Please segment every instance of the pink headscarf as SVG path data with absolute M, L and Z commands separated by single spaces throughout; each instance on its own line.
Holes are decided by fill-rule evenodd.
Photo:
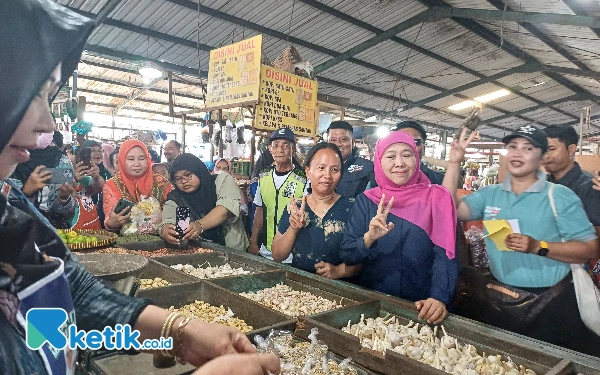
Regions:
M 109 144 L 104 143 L 100 146 L 102 147 L 103 155 L 103 164 L 106 169 L 113 175 L 115 174 L 115 171 L 111 164 L 110 157 L 111 153 L 115 150 L 115 147 Z
M 394 201 L 390 213 L 418 226 L 426 232 L 434 244 L 444 249 L 449 259 L 453 259 L 455 255 L 455 247 L 457 218 L 454 200 L 447 189 L 438 185 L 433 185 L 420 169 L 420 158 L 413 139 L 409 134 L 403 131 L 392 131 L 389 135 L 379 140 L 376 145 L 374 164 L 375 178 L 379 187 L 365 191 L 365 195 L 376 204 L 380 202 L 382 195 L 386 195 L 386 205 L 393 195 Z M 410 146 L 416 158 L 415 172 L 407 182 L 401 186 L 394 184 L 385 174 L 380 163 L 384 153 L 388 147 L 397 143 L 404 143 Z

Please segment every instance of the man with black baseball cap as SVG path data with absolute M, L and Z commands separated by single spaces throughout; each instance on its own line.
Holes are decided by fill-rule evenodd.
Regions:
M 296 143 L 295 134 L 288 128 L 280 128 L 272 133 L 269 143 L 269 148 L 274 160 L 274 165 L 267 167 L 260 173 L 257 191 L 254 201 L 256 208 L 248 252 L 254 254 L 259 254 L 264 257 L 272 260 L 271 247 L 281 216 L 293 197 L 301 200 L 305 189 L 306 181 L 306 173 L 300 168 L 295 167 L 292 161 Z M 292 255 L 283 263 L 291 263 Z
M 459 221 L 476 220 L 517 220 L 521 232 L 506 234 L 501 244 L 487 237 L 485 241 L 492 275 L 500 283 L 519 294 L 534 293 L 538 301 L 550 301 L 546 304 L 536 305 L 527 315 L 532 321 L 526 325 L 516 319 L 507 319 L 507 310 L 503 310 L 501 305 L 490 307 L 478 318 L 482 322 L 591 355 L 600 356 L 600 338 L 587 328 L 580 317 L 575 291 L 570 279 L 570 263 L 586 263 L 598 257 L 598 238 L 577 195 L 567 187 L 547 182 L 547 175 L 540 168 L 549 145 L 546 132 L 526 124 L 504 138 L 508 175 L 502 184 L 490 185 L 460 199 L 456 199 L 457 184 L 460 164 L 464 158 L 465 150 L 473 137 L 465 141 L 466 130 L 453 142 L 450 152 L 450 158 L 443 185 L 453 193 L 457 204 L 457 214 Z M 551 198 L 556 208 L 557 218 L 553 212 Z M 535 315 L 531 311 L 540 311 Z

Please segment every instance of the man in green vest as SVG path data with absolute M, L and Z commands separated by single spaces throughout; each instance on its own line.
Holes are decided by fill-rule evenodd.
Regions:
M 294 167 L 292 159 L 296 144 L 295 136 L 289 128 L 282 128 L 273 132 L 270 139 L 269 150 L 274 158 L 274 165 L 267 167 L 260 173 L 257 192 L 253 202 L 257 206 L 254 219 L 248 252 L 259 255 L 272 260 L 271 249 L 271 244 L 275 235 L 280 219 L 292 198 L 302 199 L 306 184 L 306 175 L 302 169 Z M 283 262 L 291 263 L 292 255 Z

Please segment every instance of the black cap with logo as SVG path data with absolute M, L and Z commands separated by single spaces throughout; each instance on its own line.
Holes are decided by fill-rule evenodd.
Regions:
M 537 128 L 530 125 L 526 125 L 520 127 L 514 132 L 509 135 L 505 136 L 502 140 L 503 144 L 508 144 L 512 139 L 517 138 L 524 138 L 530 141 L 532 145 L 542 150 L 542 154 L 546 152 L 548 148 L 548 142 L 546 133 L 542 130 Z
M 277 139 L 287 139 L 293 143 L 297 142 L 294 133 L 288 128 L 280 128 L 280 129 L 273 131 L 273 132 L 270 138 L 270 142 Z

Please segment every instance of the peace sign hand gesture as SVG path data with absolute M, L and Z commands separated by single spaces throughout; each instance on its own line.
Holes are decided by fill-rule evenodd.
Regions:
M 377 240 L 382 237 L 386 235 L 395 225 L 391 222 L 387 223 L 387 217 L 390 211 L 394 201 L 394 197 L 392 197 L 384 209 L 385 195 L 383 193 L 378 206 L 377 213 L 375 217 L 373 217 L 369 224 L 369 228 L 368 232 L 364 235 L 363 239 L 366 246 L 368 248 Z
M 466 152 L 466 149 L 472 141 L 475 141 L 479 139 L 479 132 L 477 131 L 472 132 L 468 137 L 466 137 L 468 130 L 467 128 L 464 128 L 458 138 L 455 138 L 451 145 L 451 148 L 449 154 L 449 163 L 462 163 Z
M 306 195 L 302 199 L 301 207 L 298 209 L 297 203 L 294 197 L 292 197 L 291 201 L 288 206 L 288 208 L 290 215 L 290 228 L 297 231 L 305 227 L 306 225 L 305 211 L 306 201 Z

